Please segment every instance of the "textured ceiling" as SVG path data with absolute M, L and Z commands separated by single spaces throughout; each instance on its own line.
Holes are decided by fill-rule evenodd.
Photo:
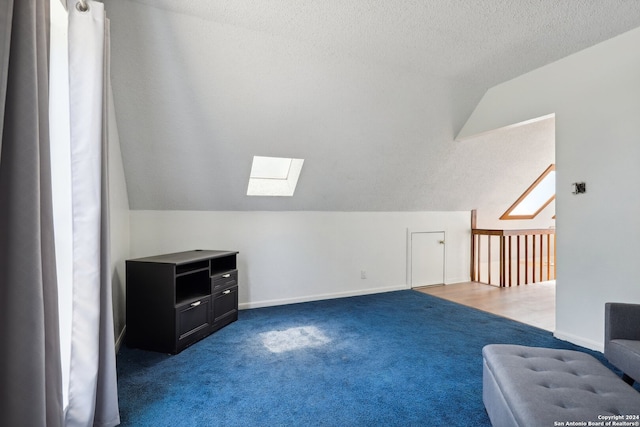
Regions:
M 496 133 L 488 140 L 452 141 L 485 91 L 492 86 L 640 26 L 640 0 L 403 1 L 335 1 L 104 0 L 112 29 L 112 81 L 131 209 L 222 210 L 469 210 L 496 198 L 495 204 L 509 206 L 513 199 L 504 188 L 504 179 L 521 192 L 553 159 L 553 120 L 546 120 L 523 129 Z M 253 155 L 305 158 L 296 194 L 293 198 L 251 197 L 245 196 Z

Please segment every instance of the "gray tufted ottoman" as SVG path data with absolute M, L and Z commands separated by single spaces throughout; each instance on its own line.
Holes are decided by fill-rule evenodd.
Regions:
M 640 425 L 640 394 L 592 356 L 577 351 L 529 347 L 514 345 L 491 344 L 483 347 L 483 401 L 493 427 L 533 426 L 538 427 L 549 426 L 592 425 Z M 619 422 L 631 424 L 614 424 Z

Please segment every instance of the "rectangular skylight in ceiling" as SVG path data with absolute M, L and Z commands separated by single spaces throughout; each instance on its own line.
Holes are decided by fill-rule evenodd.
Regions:
M 304 160 L 300 159 L 254 156 L 247 191 L 247 195 L 252 196 L 293 196 L 298 180 Z
M 288 179 L 289 171 L 293 159 L 287 158 L 266 157 L 254 156 L 251 172 L 251 178 L 268 179 Z

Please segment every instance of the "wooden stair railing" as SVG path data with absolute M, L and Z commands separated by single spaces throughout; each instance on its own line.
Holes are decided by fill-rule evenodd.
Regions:
M 553 280 L 556 276 L 556 244 L 555 229 L 530 229 L 510 230 L 472 229 L 471 266 L 471 280 L 488 284 L 496 284 L 492 280 L 492 270 L 494 270 L 494 277 L 496 277 L 495 271 L 496 257 L 498 266 L 499 286 L 503 287 Z M 492 250 L 492 240 L 494 245 Z

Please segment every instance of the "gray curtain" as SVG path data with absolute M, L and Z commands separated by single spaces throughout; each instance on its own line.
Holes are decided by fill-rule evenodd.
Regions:
M 0 343 L 0 426 L 61 426 L 63 417 L 57 290 L 55 265 L 48 122 L 48 76 L 49 0 L 3 0 L 0 9 L 0 111 L 0 129 L 2 137 L 0 148 Z
M 73 297 L 69 384 L 69 401 L 65 415 L 65 426 L 92 426 L 109 427 L 119 424 L 113 321 L 109 232 L 108 173 L 108 123 L 111 118 L 108 113 L 109 65 L 109 32 L 103 4 L 98 2 L 89 2 L 86 12 L 81 12 L 75 7 L 77 0 L 68 0 L 69 22 L 68 32 L 69 50 L 69 94 L 73 249 Z

